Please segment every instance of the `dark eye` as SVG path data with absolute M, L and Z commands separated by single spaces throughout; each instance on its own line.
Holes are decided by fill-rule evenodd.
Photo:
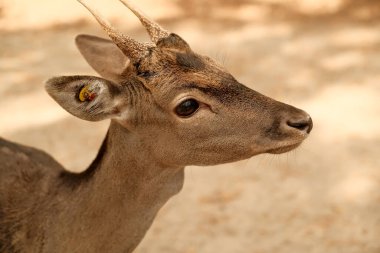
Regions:
M 199 107 L 199 103 L 194 99 L 187 99 L 179 104 L 175 109 L 176 114 L 181 117 L 188 117 L 197 111 Z

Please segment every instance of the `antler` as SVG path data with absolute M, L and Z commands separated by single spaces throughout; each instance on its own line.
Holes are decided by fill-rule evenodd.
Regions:
M 131 61 L 137 61 L 146 55 L 148 49 L 147 45 L 139 42 L 119 32 L 114 28 L 112 27 L 110 23 L 106 20 L 94 9 L 90 8 L 84 0 L 78 0 L 82 5 L 88 9 L 102 27 L 117 46 L 121 49 L 123 53 L 131 59 Z
M 147 17 L 143 12 L 130 1 L 128 0 L 119 0 L 127 7 L 138 17 L 140 21 L 144 26 L 149 34 L 152 41 L 152 42 L 157 43 L 160 39 L 165 38 L 169 36 L 169 32 L 164 29 L 159 25 L 152 20 Z

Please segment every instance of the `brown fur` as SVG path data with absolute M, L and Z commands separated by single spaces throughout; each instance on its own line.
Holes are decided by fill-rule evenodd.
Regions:
M 211 59 L 197 54 L 191 50 L 188 44 L 177 35 L 172 34 L 158 40 L 155 46 L 144 47 L 142 52 L 126 55 L 113 42 L 91 36 L 78 36 L 76 42 L 81 52 L 91 66 L 107 79 L 89 76 L 56 77 L 49 80 L 46 87 L 49 94 L 66 110 L 79 118 L 94 121 L 111 118 L 111 126 L 95 160 L 82 174 L 69 173 L 50 156 L 41 151 L 5 141 L 0 139 L 0 253 L 24 252 L 65 253 L 103 252 L 118 253 L 132 252 L 144 236 L 158 211 L 169 198 L 181 190 L 184 178 L 184 167 L 188 165 L 212 165 L 240 160 L 262 153 L 281 153 L 297 147 L 306 138 L 312 127 L 311 119 L 305 112 L 267 97 L 241 84 L 222 67 Z M 175 107 L 189 97 L 199 102 L 199 109 L 189 117 L 180 117 L 175 114 Z M 77 97 L 84 86 L 97 95 L 94 99 L 82 101 Z

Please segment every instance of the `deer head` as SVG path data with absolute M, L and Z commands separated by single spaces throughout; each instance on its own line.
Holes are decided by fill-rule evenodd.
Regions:
M 152 43 L 141 43 L 117 31 L 94 10 L 82 0 L 81 2 L 93 15 L 112 40 L 86 35 L 78 35 L 75 42 L 87 62 L 103 77 L 85 76 L 66 76 L 53 78 L 48 81 L 46 87 L 48 93 L 68 112 L 84 120 L 94 121 L 110 119 L 125 128 L 125 133 L 136 136 L 135 140 L 140 142 L 152 151 L 150 155 L 165 164 L 184 166 L 189 165 L 210 165 L 240 160 L 262 153 L 281 153 L 297 148 L 312 130 L 312 121 L 309 115 L 303 111 L 265 96 L 241 84 L 225 69 L 209 57 L 200 55 L 193 51 L 185 40 L 173 33 L 168 32 L 152 21 L 126 0 L 121 0 L 140 20 L 149 33 Z

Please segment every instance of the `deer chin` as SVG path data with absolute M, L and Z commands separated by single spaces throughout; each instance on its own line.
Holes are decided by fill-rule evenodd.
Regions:
M 279 154 L 288 152 L 294 149 L 295 149 L 300 146 L 302 142 L 298 142 L 300 143 L 290 144 L 285 145 L 275 148 L 271 149 L 267 151 L 266 152 L 266 153 L 275 154 Z

